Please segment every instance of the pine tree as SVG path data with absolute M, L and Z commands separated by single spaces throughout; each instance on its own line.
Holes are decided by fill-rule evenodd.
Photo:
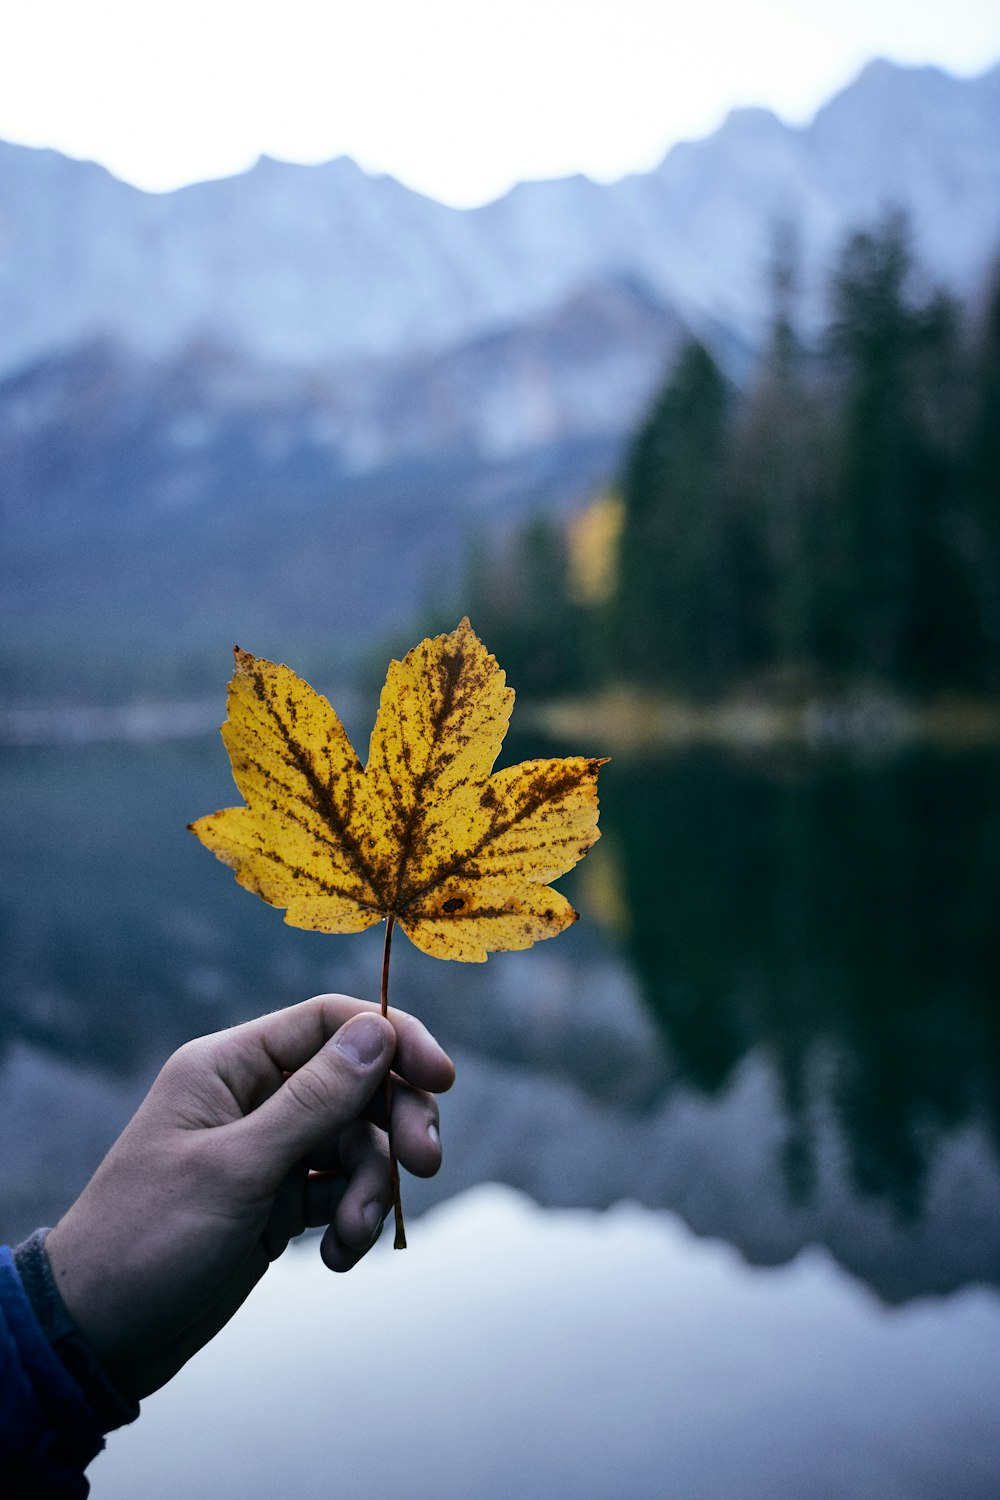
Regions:
M 1000 690 L 1000 279 L 998 275 L 985 311 L 974 376 L 973 409 L 967 448 L 965 493 L 965 552 L 982 645 L 984 686 L 995 692 Z
M 957 321 L 952 306 L 940 296 L 920 307 L 911 294 L 912 267 L 903 220 L 892 215 L 876 230 L 851 236 L 833 280 L 830 340 L 839 405 L 826 562 L 823 653 L 830 666 L 854 677 L 871 675 L 919 690 L 974 680 L 978 634 L 967 574 L 960 555 L 957 514 L 958 470 L 951 391 L 957 359 Z
M 894 218 L 877 233 L 857 233 L 848 241 L 833 279 L 830 341 L 840 398 L 839 452 L 835 454 L 836 495 L 826 573 L 826 653 L 832 665 L 851 674 L 874 673 L 888 679 L 895 675 L 902 655 L 902 614 L 914 592 L 909 527 L 912 430 L 907 372 L 913 329 L 903 293 L 911 270 L 902 222 Z
M 815 390 L 815 370 L 796 329 L 798 289 L 798 241 L 791 224 L 776 224 L 770 274 L 772 322 L 769 340 L 739 420 L 732 486 L 745 523 L 754 537 L 758 561 L 758 599 L 751 602 L 752 616 L 758 620 L 754 662 L 800 682 L 815 676 L 816 626 L 816 561 L 822 545 L 815 526 L 822 481 L 820 408 Z
M 715 691 L 742 668 L 742 658 L 738 611 L 739 574 L 735 539 L 731 532 L 726 467 L 731 397 L 722 374 L 704 346 L 694 341 L 682 353 L 672 375 L 638 435 L 627 461 L 622 488 L 626 514 L 621 546 L 618 588 L 613 607 L 613 634 L 619 671 L 633 681 L 700 692 Z
M 464 606 L 506 671 L 515 689 L 529 696 L 559 695 L 580 688 L 584 672 L 585 613 L 570 597 L 566 535 L 560 522 L 541 516 L 531 517 L 505 544 L 486 551 L 481 545 L 471 556 L 464 593 Z

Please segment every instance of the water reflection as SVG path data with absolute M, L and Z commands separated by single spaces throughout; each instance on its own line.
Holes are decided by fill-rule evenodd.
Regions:
M 447 1169 L 435 1182 L 406 1185 L 412 1214 L 483 1180 L 506 1182 L 544 1204 L 604 1207 L 624 1198 L 679 1212 L 698 1233 L 725 1238 L 753 1262 L 781 1263 L 817 1241 L 889 1301 L 1000 1279 L 1000 1016 L 995 902 L 1000 870 L 1000 760 L 915 756 L 883 764 L 794 762 L 755 767 L 702 753 L 652 766 L 610 766 L 604 790 L 604 839 L 566 887 L 592 918 L 528 955 L 495 955 L 485 967 L 436 963 L 401 942 L 394 957 L 393 989 L 458 1055 L 461 1082 L 446 1106 Z M 103 747 L 68 755 L 30 751 L 0 757 L 5 836 L 0 848 L 0 1128 L 9 1147 L 0 1160 L 1 1235 L 14 1236 L 56 1215 L 89 1174 L 167 1052 L 186 1038 L 327 988 L 374 996 L 379 966 L 379 933 L 336 939 L 298 932 L 244 893 L 185 831 L 191 817 L 234 800 L 225 759 L 215 740 L 178 747 Z
M 888 1315 L 818 1252 L 776 1272 L 749 1272 L 726 1247 L 695 1242 L 675 1218 L 624 1205 L 602 1218 L 587 1212 L 541 1214 L 526 1200 L 502 1188 L 478 1188 L 423 1219 L 406 1256 L 379 1250 L 344 1279 L 325 1272 L 312 1245 L 291 1251 L 273 1268 L 236 1320 L 166 1388 L 148 1401 L 137 1425 L 115 1434 L 92 1470 L 95 1495 L 111 1500 L 156 1493 L 215 1500 L 221 1489 L 249 1500 L 287 1494 L 302 1500 L 360 1500 L 374 1489 L 413 1500 L 602 1500 L 621 1495 L 679 1500 L 854 1500 L 860 1496 L 993 1500 L 1000 1471 L 1000 1302 L 981 1292 Z
M 608 778 L 606 825 L 617 852 L 628 917 L 628 950 L 680 1076 L 705 1092 L 719 1091 L 751 1050 L 765 1053 L 778 1075 L 788 1126 L 783 1158 L 790 1197 L 807 1201 L 815 1186 L 811 1073 L 822 1059 L 857 1193 L 887 1199 L 904 1219 L 921 1212 L 929 1165 L 941 1136 L 972 1121 L 1000 1146 L 1000 928 L 995 910 L 1000 883 L 1000 759 L 983 755 L 956 762 L 917 753 L 890 764 L 739 766 L 706 754 Z

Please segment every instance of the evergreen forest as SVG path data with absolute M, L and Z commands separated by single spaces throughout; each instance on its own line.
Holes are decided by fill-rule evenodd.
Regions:
M 501 557 L 473 556 L 464 597 L 469 614 L 519 690 L 535 697 L 583 692 L 614 683 L 706 701 L 739 690 L 799 696 L 868 686 L 918 697 L 989 694 L 1000 688 L 1000 282 L 979 305 L 963 306 L 928 286 L 908 247 L 905 221 L 891 215 L 846 242 L 828 281 L 825 328 L 807 342 L 798 334 L 795 255 L 790 235 L 778 235 L 771 273 L 772 319 L 768 343 L 751 380 L 737 388 L 701 342 L 683 348 L 627 452 L 616 487 L 568 522 L 537 517 L 512 537 Z

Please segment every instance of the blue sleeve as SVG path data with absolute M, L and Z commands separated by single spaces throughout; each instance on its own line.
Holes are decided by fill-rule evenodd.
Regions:
M 48 1342 L 18 1275 L 11 1250 L 0 1246 L 0 1493 L 12 1500 L 38 1500 L 42 1495 L 57 1500 L 81 1500 L 90 1493 L 83 1471 L 104 1445 L 100 1422 L 90 1403 Z

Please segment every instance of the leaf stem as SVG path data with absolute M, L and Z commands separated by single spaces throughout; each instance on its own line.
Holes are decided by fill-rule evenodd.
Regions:
M 390 1070 L 385 1076 L 384 1093 L 392 1184 L 395 1227 L 394 1249 L 400 1250 L 407 1247 L 401 1200 L 399 1170 L 393 1142 L 391 1123 L 393 1090 Z M 387 1016 L 388 1000 L 388 981 L 392 936 L 395 918 L 390 913 L 386 920 L 381 979 L 381 1013 L 383 1017 Z

